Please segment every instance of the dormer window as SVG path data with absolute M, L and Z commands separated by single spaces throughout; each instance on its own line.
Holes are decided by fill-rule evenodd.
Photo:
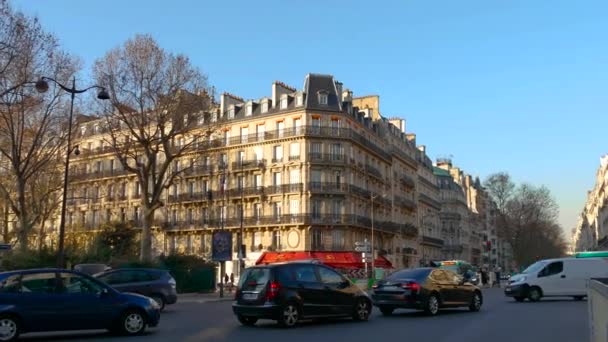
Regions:
M 94 128 L 94 130 L 95 134 L 99 134 L 100 133 L 100 129 L 99 125 L 95 125 Z
M 303 104 L 303 94 L 298 94 L 296 97 L 296 106 L 302 106 Z
M 251 116 L 253 112 L 253 105 L 251 102 L 247 104 L 246 109 L 245 115 L 247 116 Z
M 261 112 L 264 113 L 268 112 L 269 105 L 268 100 L 264 100 L 264 102 L 262 102 L 261 108 Z
M 227 117 L 228 115 L 228 119 L 233 119 L 235 115 L 235 108 L 233 104 L 228 110 Z
M 324 91 L 318 93 L 318 101 L 320 105 L 327 105 L 328 103 L 328 93 Z
M 86 133 L 86 126 L 81 126 L 81 135 L 85 135 Z
M 285 94 L 284 93 L 281 97 L 280 102 L 280 109 L 286 109 L 288 105 L 288 96 Z

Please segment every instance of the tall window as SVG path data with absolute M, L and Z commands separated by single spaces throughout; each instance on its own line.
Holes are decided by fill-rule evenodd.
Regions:
M 133 214 L 133 219 L 135 222 L 139 222 L 140 220 L 140 207 L 134 207 Z
M 313 117 L 311 123 L 312 129 L 312 133 L 315 134 L 320 134 L 321 126 L 321 121 L 320 117 Z
M 312 142 L 311 145 L 311 158 L 314 159 L 321 159 L 322 157 L 322 143 L 318 142 Z
M 240 129 L 241 143 L 247 143 L 248 139 L 248 127 L 241 127 Z
M 290 144 L 290 154 L 289 159 L 292 160 L 298 160 L 300 157 L 300 144 L 297 142 Z
M 171 222 L 173 225 L 177 224 L 178 218 L 178 214 L 177 209 L 173 209 L 171 212 Z
M 282 138 L 284 135 L 284 121 L 279 121 L 276 123 L 276 127 L 277 133 L 279 138 Z
M 290 184 L 297 184 L 301 183 L 300 170 L 301 169 L 291 169 L 290 172 Z
M 99 222 L 99 214 L 98 210 L 93 210 L 92 215 L 92 227 L 94 230 L 97 226 Z
M 291 199 L 289 203 L 289 209 L 290 213 L 292 216 L 296 216 L 300 214 L 300 200 L 296 199 Z
M 228 119 L 233 119 L 235 116 L 235 108 L 233 104 L 228 110 L 227 117 L 228 115 Z
M 138 180 L 134 185 L 134 190 L 135 196 L 138 196 L 138 198 L 141 194 L 141 188 L 140 183 Z
M 343 181 L 342 178 L 342 173 L 340 171 L 336 171 L 334 175 L 334 179 L 336 187 L 336 188 L 340 189 L 340 187 Z
M 281 162 L 283 159 L 283 146 L 281 145 L 277 145 L 273 147 L 273 162 Z
M 237 178 L 237 188 L 240 190 L 244 188 L 244 176 L 242 175 L 238 175 Z
M 281 172 L 273 172 L 273 186 L 280 186 L 282 184 L 281 180 L 282 176 Z
M 299 118 L 297 118 L 293 120 L 293 125 L 294 135 L 298 135 L 301 134 L 301 119 Z
M 254 176 L 254 187 L 259 188 L 263 186 L 263 175 L 261 174 L 257 174 L 255 175 Z
M 195 191 L 195 182 L 189 182 L 188 187 L 188 192 L 189 196 L 193 196 Z
M 341 230 L 333 230 L 332 233 L 332 249 L 335 250 L 341 250 L 343 249 L 345 245 L 345 241 L 344 232 Z
M 257 138 L 259 141 L 264 140 L 265 136 L 265 125 L 263 124 L 258 124 L 260 125 L 256 125 L 256 132 Z
M 322 180 L 322 174 L 320 170 L 311 170 L 311 181 L 314 185 L 315 183 L 319 185 L 320 185 Z
M 120 220 L 121 222 L 125 222 L 126 220 L 126 209 L 124 208 L 120 208 Z
M 342 145 L 339 143 L 332 143 L 330 146 L 330 152 L 332 160 L 342 160 L 343 158 L 343 154 Z
M 229 130 L 225 130 L 223 134 L 224 145 L 229 145 L 230 143 L 230 137 L 231 135 Z
M 317 250 L 323 250 L 323 231 L 318 229 L 316 229 L 312 231 L 312 249 Z
M 320 219 L 321 217 L 321 204 L 322 206 L 321 200 L 313 199 L 311 202 L 311 214 L 313 219 Z
M 331 122 L 331 127 L 332 135 L 334 135 L 335 136 L 340 134 L 340 130 L 341 122 L 339 119 L 332 119 Z
M 272 236 L 273 246 L 276 250 L 280 250 L 282 248 L 281 241 L 281 235 L 280 231 L 276 230 L 277 231 L 273 231 Z
M 187 220 L 188 224 L 193 224 L 194 222 L 194 215 L 192 207 L 187 210 Z
M 341 219 L 342 209 L 343 204 L 341 200 L 334 200 L 332 203 L 332 215 L 335 223 L 340 223 Z
M 257 162 L 261 162 L 263 159 L 263 148 L 261 147 L 255 147 L 254 150 L 255 155 L 255 159 Z
M 101 161 L 96 161 L 96 172 L 100 173 L 101 172 L 103 171 L 103 162 Z
M 254 203 L 253 206 L 253 215 L 256 220 L 256 221 L 260 219 L 261 218 L 263 214 L 262 211 L 262 207 L 261 203 Z
M 207 224 L 208 222 L 209 217 L 208 212 L 208 208 L 202 208 L 201 211 L 201 221 L 203 224 Z
M 204 181 L 203 179 L 201 186 L 202 188 L 202 192 L 205 194 L 210 190 L 209 185 L 209 180 L 205 179 Z
M 279 222 L 282 214 L 282 203 L 280 202 L 273 202 L 273 217 Z
M 112 210 L 110 209 L 106 209 L 106 213 L 105 222 L 110 222 L 112 219 Z

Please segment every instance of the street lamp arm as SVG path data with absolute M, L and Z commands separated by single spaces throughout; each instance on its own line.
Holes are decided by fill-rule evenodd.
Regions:
M 58 81 L 50 77 L 43 76 L 43 77 L 39 78 L 44 81 L 51 81 L 65 91 L 71 94 L 78 94 L 83 93 L 91 89 L 97 88 L 101 90 L 105 90 L 105 88 L 101 86 L 95 85 L 89 87 L 84 89 L 79 90 L 74 88 L 70 88 L 64 85 Z

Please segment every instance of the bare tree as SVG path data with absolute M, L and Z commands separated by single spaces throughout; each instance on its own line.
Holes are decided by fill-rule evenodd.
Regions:
M 18 221 L 17 236 L 22 250 L 28 249 L 28 238 L 35 220 L 28 203 L 29 189 L 32 181 L 44 169 L 56 161 L 56 157 L 63 140 L 64 133 L 61 127 L 65 119 L 59 89 L 53 89 L 45 94 L 39 94 L 30 84 L 34 82 L 41 76 L 49 76 L 59 80 L 67 80 L 76 70 L 77 64 L 74 59 L 60 50 L 55 38 L 43 30 L 37 19 L 27 17 L 20 13 L 13 11 L 5 0 L 0 0 L 0 149 L 2 180 L 0 184 L 0 195 L 5 198 L 8 206 Z
M 528 184 L 522 184 L 516 187 L 507 173 L 498 173 L 488 177 L 484 184 L 490 195 L 497 204 L 498 214 L 498 232 L 512 247 L 516 262 L 520 265 L 526 265 L 540 258 L 556 257 L 563 254 L 566 247 L 561 229 L 557 222 L 558 213 L 559 209 L 549 190 L 543 186 L 538 187 Z
M 143 218 L 141 240 L 141 259 L 147 261 L 151 259 L 152 228 L 155 212 L 164 205 L 162 198 L 163 190 L 169 187 L 181 171 L 175 168 L 180 158 L 190 151 L 197 141 L 201 141 L 211 133 L 211 121 L 207 115 L 212 102 L 206 91 L 207 83 L 206 77 L 183 55 L 175 55 L 162 49 L 153 38 L 147 35 L 138 35 L 120 47 L 110 51 L 101 59 L 96 62 L 94 72 L 98 83 L 109 90 L 114 111 L 106 116 L 111 146 L 124 169 L 136 175 L 142 190 L 141 202 Z

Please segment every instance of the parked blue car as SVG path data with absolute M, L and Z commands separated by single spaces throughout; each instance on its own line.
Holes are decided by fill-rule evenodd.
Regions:
M 158 325 L 160 317 L 160 307 L 153 299 L 141 295 L 121 293 L 93 278 L 78 272 L 60 269 L 36 269 L 0 273 L 0 341 L 15 341 L 21 333 L 36 332 L 74 330 L 105 329 L 125 335 L 137 335 L 142 333 L 147 326 L 152 327 Z

